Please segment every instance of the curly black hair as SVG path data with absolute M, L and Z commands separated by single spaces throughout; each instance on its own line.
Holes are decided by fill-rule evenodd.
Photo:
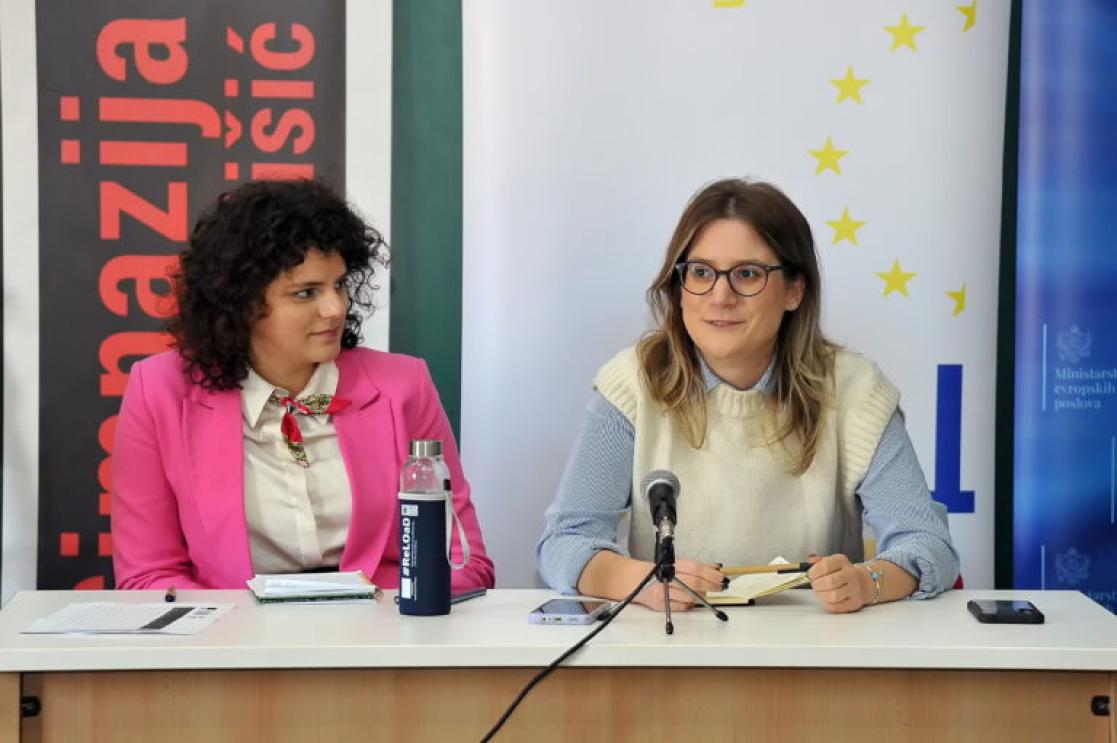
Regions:
M 371 313 L 374 265 L 387 265 L 387 246 L 381 234 L 361 218 L 331 188 L 315 180 L 286 181 L 252 181 L 222 195 L 197 219 L 187 249 L 180 254 L 180 267 L 173 276 L 178 312 L 167 324 L 191 380 L 210 390 L 237 389 L 248 374 L 251 327 L 265 310 L 265 290 L 277 277 L 301 264 L 311 248 L 342 256 L 347 270 L 344 282 L 350 303 L 340 344 L 347 349 L 359 344 L 362 316 Z

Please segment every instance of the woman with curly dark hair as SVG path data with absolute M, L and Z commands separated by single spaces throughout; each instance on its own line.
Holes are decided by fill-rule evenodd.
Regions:
M 175 277 L 178 311 L 168 324 L 176 347 L 132 366 L 116 429 L 112 514 L 115 577 L 117 588 L 242 588 L 253 573 L 286 573 L 335 569 L 364 571 L 378 586 L 398 586 L 397 495 L 400 468 L 412 439 L 441 439 L 453 486 L 453 506 L 466 530 L 471 557 L 466 568 L 452 572 L 453 591 L 493 585 L 494 578 L 449 424 L 425 364 L 417 359 L 358 347 L 362 316 L 372 309 L 370 281 L 387 256 L 383 238 L 327 187 L 314 181 L 251 181 L 219 199 L 198 220 Z M 462 545 L 454 544 L 454 561 L 461 562 Z

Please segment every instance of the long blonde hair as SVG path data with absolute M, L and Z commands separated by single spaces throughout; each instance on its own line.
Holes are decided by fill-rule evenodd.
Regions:
M 704 227 L 717 219 L 738 219 L 752 226 L 784 264 L 792 267 L 783 274 L 789 279 L 803 280 L 803 297 L 798 309 L 785 313 L 776 340 L 774 375 L 774 400 L 777 419 L 774 440 L 792 452 L 791 441 L 799 443 L 792 457 L 792 473 L 801 474 L 811 466 L 817 449 L 824 407 L 830 403 L 834 352 L 837 347 L 823 336 L 820 324 L 820 277 L 812 234 L 806 218 L 786 195 L 772 184 L 728 178 L 705 186 L 691 199 L 676 226 L 659 273 L 646 294 L 658 328 L 641 339 L 636 350 L 652 398 L 664 407 L 692 446 L 699 449 L 704 444 L 708 425 L 706 394 L 695 346 L 684 325 L 680 305 L 681 286 L 675 269 Z

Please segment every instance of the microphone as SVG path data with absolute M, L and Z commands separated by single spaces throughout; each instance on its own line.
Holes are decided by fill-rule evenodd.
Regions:
M 673 538 L 674 527 L 677 522 L 676 503 L 681 487 L 677 477 L 672 472 L 665 470 L 654 470 L 646 475 L 641 484 L 641 489 L 647 498 L 652 519 L 660 538 Z
M 674 532 L 677 522 L 677 500 L 682 487 L 675 473 L 665 470 L 654 470 L 646 475 L 641 482 L 641 490 L 647 499 L 653 523 L 656 529 L 655 542 L 655 567 L 638 590 L 642 590 L 653 577 L 662 584 L 666 623 L 665 630 L 668 635 L 673 634 L 674 626 L 671 617 L 671 585 L 675 584 L 696 601 L 712 611 L 719 620 L 727 621 L 729 616 L 714 607 L 700 594 L 676 576 L 674 542 Z M 635 596 L 635 591 L 626 601 Z

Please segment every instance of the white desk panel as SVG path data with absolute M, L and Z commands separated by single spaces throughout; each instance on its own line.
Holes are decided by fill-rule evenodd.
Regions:
M 1078 592 L 1000 591 L 951 591 L 931 601 L 891 603 L 846 615 L 827 615 L 808 591 L 791 591 L 764 599 L 755 607 L 728 608 L 729 623 L 719 622 L 705 609 L 675 614 L 675 635 L 664 635 L 662 614 L 637 606 L 630 607 L 565 665 L 576 667 L 775 667 L 951 669 L 1016 669 L 1117 671 L 1117 618 Z M 497 590 L 458 605 L 445 617 L 400 617 L 389 592 L 381 604 L 304 604 L 256 605 L 246 591 L 180 591 L 179 601 L 234 603 L 237 609 L 197 636 L 55 636 L 18 634 L 35 620 L 73 601 L 161 602 L 163 592 L 20 592 L 0 613 L 0 671 L 77 671 L 151 669 L 494 667 L 535 667 L 544 666 L 593 628 L 582 626 L 541 626 L 527 623 L 530 610 L 555 594 L 538 590 Z M 967 612 L 965 604 L 971 598 L 1030 599 L 1047 615 L 1045 625 L 981 625 Z

